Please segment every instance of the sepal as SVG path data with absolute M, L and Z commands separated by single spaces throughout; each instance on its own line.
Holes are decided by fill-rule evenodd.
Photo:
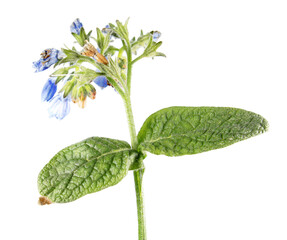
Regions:
M 73 32 L 71 33 L 79 44 L 79 45 L 83 47 L 85 43 L 86 40 L 89 41 L 91 33 L 93 32 L 91 30 L 87 35 L 84 28 L 82 27 L 80 30 L 80 34 L 73 33 Z
M 151 35 L 150 33 L 143 35 L 142 30 L 141 33 L 140 37 L 139 37 L 136 41 L 134 37 L 131 41 L 131 49 L 133 54 L 137 54 L 137 50 L 142 47 L 145 48 L 146 48 L 150 40 Z
M 70 93 L 73 89 L 77 82 L 76 78 L 75 77 L 70 80 L 66 82 L 66 83 L 60 91 L 61 92 L 63 92 L 63 97 L 66 98 Z
M 90 83 L 97 77 L 102 75 L 102 74 L 91 69 L 81 66 L 79 72 L 76 73 L 80 75 L 79 76 L 81 83 Z
M 62 59 L 55 64 L 55 67 L 62 64 L 66 63 L 70 63 L 72 65 L 78 63 L 87 62 L 92 64 L 95 65 L 95 60 L 89 57 L 81 55 L 81 54 L 74 49 L 62 49 L 62 50 L 66 56 L 66 57 Z
M 162 42 L 161 41 L 156 43 L 156 42 L 153 41 L 152 37 L 151 35 L 149 41 L 148 45 L 144 51 L 142 55 L 143 57 L 147 57 L 164 56 L 164 57 L 166 56 L 162 53 L 157 52 L 157 50 L 162 44 Z
M 107 76 L 113 79 L 115 79 L 122 84 L 124 83 L 124 80 L 122 78 L 122 74 L 121 76 L 122 70 L 118 64 L 118 58 L 115 59 L 115 62 L 109 55 L 108 60 L 109 64 L 107 65 L 102 64 L 98 64 L 99 66 L 99 70 L 100 70 Z
M 111 32 L 106 33 L 108 34 L 103 34 L 101 30 L 99 28 L 95 29 L 97 30 L 97 37 L 96 41 L 98 46 L 100 50 L 100 52 L 102 55 L 106 55 L 106 50 L 108 49 L 110 42 L 111 36 Z
M 69 70 L 75 66 L 70 66 L 72 67 L 67 67 L 61 68 L 57 70 L 51 74 L 51 77 L 57 77 L 56 82 L 55 80 L 55 84 L 57 84 L 62 80 L 69 74 Z
M 129 19 L 130 18 L 128 18 L 125 23 L 124 25 L 118 20 L 116 20 L 116 22 L 117 26 L 113 25 L 114 24 L 109 24 L 110 27 L 115 34 L 116 32 L 116 35 L 127 43 L 129 43 L 129 33 L 127 27 Z
M 109 45 L 105 52 L 106 55 L 111 55 L 112 57 L 115 53 L 115 52 L 119 51 L 119 49 L 115 47 L 110 45 L 110 47 Z

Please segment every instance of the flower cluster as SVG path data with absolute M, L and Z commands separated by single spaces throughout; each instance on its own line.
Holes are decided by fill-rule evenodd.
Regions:
M 48 111 L 50 116 L 58 119 L 62 119 L 69 114 L 71 102 L 76 103 L 82 108 L 85 108 L 87 97 L 94 100 L 96 96 L 96 89 L 94 84 L 103 89 L 109 86 L 114 87 L 117 92 L 123 97 L 129 91 L 127 79 L 128 72 L 127 70 L 128 66 L 127 59 L 131 60 L 131 54 L 137 54 L 138 49 L 143 48 L 143 53 L 132 62 L 135 62 L 144 57 L 166 56 L 156 51 L 162 42 L 157 42 L 161 34 L 157 31 L 152 31 L 145 34 L 141 33 L 139 39 L 133 38 L 130 40 L 128 36 L 127 21 L 124 25 L 117 20 L 117 25 L 109 24 L 101 30 L 97 27 L 96 32 L 96 38 L 91 36 L 92 31 L 87 33 L 79 19 L 77 19 L 70 25 L 70 30 L 80 47 L 78 51 L 75 46 L 70 49 L 64 47 L 60 50 L 52 48 L 45 49 L 42 53 L 38 61 L 33 62 L 33 66 L 37 72 L 41 72 L 53 66 L 59 68 L 51 74 L 43 88 L 41 96 L 42 101 L 47 101 L 50 105 Z M 118 38 L 124 46 L 118 48 L 112 45 Z M 92 68 L 85 67 L 82 63 L 89 63 Z M 91 43 L 90 39 L 95 40 L 95 44 Z M 122 56 L 125 51 L 127 56 Z

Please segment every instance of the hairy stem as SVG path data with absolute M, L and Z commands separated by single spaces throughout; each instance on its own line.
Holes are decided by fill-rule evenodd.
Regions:
M 141 170 L 135 170 L 134 173 L 135 191 L 136 191 L 137 205 L 138 223 L 138 239 L 141 240 L 146 240 L 146 231 L 145 222 L 144 207 L 142 182 L 144 171 L 144 169 L 139 169 Z
M 143 54 L 141 55 L 132 61 L 132 64 L 136 63 L 136 62 L 145 57 Z
M 138 141 L 135 127 L 131 104 L 130 95 L 131 84 L 132 64 L 132 59 L 130 43 L 128 41 L 126 48 L 127 58 L 128 62 L 127 71 L 127 92 L 126 92 L 124 100 L 125 106 L 128 122 L 131 141 L 132 148 L 136 150 L 137 150 L 138 146 Z M 138 240 L 146 240 L 146 229 L 144 211 L 144 207 L 143 192 L 142 183 L 144 171 L 144 169 L 139 169 L 134 171 L 134 178 L 136 195 L 137 203 L 138 227 Z
M 127 59 L 128 63 L 127 70 L 127 85 L 129 93 L 130 96 L 131 87 L 131 83 L 132 67 L 132 55 L 130 43 L 128 42 L 127 48 L 126 53 L 127 51 Z
M 144 206 L 143 191 L 142 184 L 144 169 L 134 170 L 134 178 L 136 195 L 137 203 L 138 224 L 138 240 L 146 240 L 146 229 L 144 211 Z M 133 149 L 137 150 L 138 143 L 133 116 L 131 106 L 130 98 L 128 95 L 125 99 L 125 105 L 128 121 L 129 129 L 131 140 L 131 144 Z
M 133 149 L 137 150 L 138 144 L 138 142 L 135 127 L 133 115 L 131 105 L 130 96 L 126 96 L 124 100 L 125 106 L 128 122 L 129 129 L 131 141 L 131 144 Z

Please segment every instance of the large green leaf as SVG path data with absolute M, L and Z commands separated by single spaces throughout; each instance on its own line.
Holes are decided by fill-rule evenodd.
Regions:
M 53 202 L 68 202 L 73 201 L 87 194 L 99 191 L 108 187 L 116 184 L 123 179 L 126 175 L 132 162 L 133 162 L 137 154 L 130 146 L 127 142 L 106 138 L 92 137 L 76 144 L 70 146 L 62 150 L 54 156 L 51 160 L 41 171 L 38 178 L 38 186 L 40 194 L 47 197 Z
M 144 123 L 138 135 L 139 146 L 139 150 L 148 151 L 155 154 L 163 154 L 169 156 L 177 156 L 190 154 L 194 154 L 211 150 L 225 147 L 234 143 L 251 137 L 257 135 L 266 131 L 268 127 L 268 122 L 258 114 L 240 109 L 223 107 L 170 107 L 159 111 L 151 115 Z

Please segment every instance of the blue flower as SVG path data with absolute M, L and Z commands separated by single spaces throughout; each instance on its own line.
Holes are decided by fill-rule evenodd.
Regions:
M 34 62 L 33 63 L 33 67 L 37 69 L 36 70 L 35 72 L 39 72 L 43 71 L 47 69 L 51 66 L 57 62 L 58 62 L 61 57 L 58 55 L 60 55 L 60 51 L 56 49 L 52 48 L 48 48 L 50 49 L 46 49 L 41 53 L 41 57 L 38 61 Z
M 109 25 L 106 25 L 105 28 L 102 29 L 102 33 L 107 34 L 111 31 L 111 29 Z
M 158 31 L 153 31 L 155 32 L 152 32 L 153 41 L 156 42 L 157 42 L 161 35 L 162 34 Z
M 101 87 L 102 89 L 107 87 L 108 86 L 108 82 L 106 77 L 104 76 L 98 76 L 98 77 L 94 79 L 94 83 Z
M 83 25 L 78 18 L 71 24 L 70 29 L 71 32 L 76 34 L 79 35 L 82 27 L 83 27 Z
M 53 77 L 49 78 L 47 82 L 45 84 L 42 91 L 41 96 L 42 101 L 49 101 L 55 94 L 57 90 L 57 85 L 55 83 L 57 78 L 56 77 Z
M 63 98 L 63 94 L 58 94 L 54 97 L 53 97 L 51 101 L 50 100 L 51 105 L 48 110 L 50 117 L 54 117 L 57 119 L 61 120 L 70 113 L 70 103 L 71 99 L 68 95 L 66 98 Z

